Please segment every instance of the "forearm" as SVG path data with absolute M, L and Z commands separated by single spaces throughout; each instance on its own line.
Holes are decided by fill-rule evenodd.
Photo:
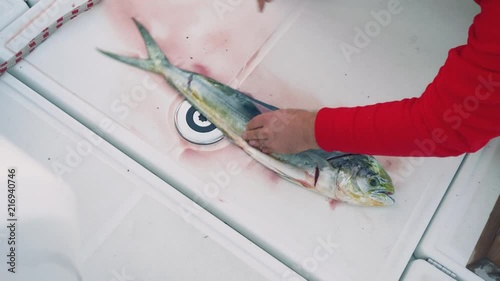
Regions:
M 482 147 L 492 138 L 500 135 L 500 72 L 493 72 L 471 65 L 460 56 L 461 48 L 450 50 L 450 56 L 434 80 L 427 88 L 422 97 L 353 108 L 324 108 L 318 112 L 315 125 L 315 134 L 318 145 L 323 149 L 377 155 L 406 156 L 453 156 L 476 151 Z
M 378 155 L 411 156 L 451 156 L 478 150 L 492 138 L 500 135 L 500 20 L 500 0 L 482 0 L 477 2 L 481 5 L 481 13 L 475 17 L 474 22 L 470 27 L 467 45 L 450 50 L 447 60 L 432 83 L 427 88 L 421 97 L 361 107 L 349 108 L 323 109 L 319 111 L 315 123 L 315 135 L 318 145 L 324 149 Z

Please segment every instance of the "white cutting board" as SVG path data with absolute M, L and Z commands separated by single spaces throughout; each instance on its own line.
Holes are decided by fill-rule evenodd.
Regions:
M 268 6 L 264 14 L 258 14 L 254 2 L 234 2 L 223 12 L 215 8 L 215 3 L 231 1 L 206 2 L 193 0 L 184 2 L 152 1 L 146 5 L 139 1 L 127 1 L 123 6 L 109 0 L 67 25 L 12 71 L 14 75 L 85 124 L 97 131 L 127 154 L 273 255 L 311 280 L 363 281 L 368 280 L 398 280 L 460 163 L 463 158 L 425 159 L 379 158 L 395 180 L 397 205 L 389 208 L 362 208 L 341 204 L 331 204 L 325 199 L 279 179 L 251 160 L 247 155 L 224 140 L 209 146 L 197 146 L 184 141 L 177 133 L 173 122 L 176 107 L 182 99 L 155 76 L 109 60 L 96 52 L 95 47 L 131 55 L 145 55 L 143 44 L 129 17 L 134 16 L 143 22 L 151 31 L 173 63 L 187 69 L 204 72 L 223 82 L 250 92 L 258 98 L 281 107 L 317 108 L 323 105 L 339 106 L 365 104 L 420 95 L 445 60 L 448 49 L 465 42 L 469 24 L 478 10 L 473 2 L 429 1 L 401 2 L 401 10 L 360 53 L 348 61 L 339 47 L 341 42 L 353 43 L 356 26 L 363 27 L 374 19 L 370 12 L 387 9 L 387 2 L 354 1 L 277 1 Z M 98 125 L 109 118 L 122 125 L 113 130 L 101 130 Z M 14 48 L 16 40 L 7 40 L 2 34 L 8 48 Z M 214 192 L 206 187 L 220 187 Z

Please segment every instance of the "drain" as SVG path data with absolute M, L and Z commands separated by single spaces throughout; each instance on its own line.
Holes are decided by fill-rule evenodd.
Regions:
M 202 145 L 207 145 L 215 143 L 219 141 L 223 138 L 223 133 L 219 130 L 201 114 L 186 100 L 183 100 L 177 107 L 175 114 L 174 122 L 177 130 L 184 139 L 195 144 Z

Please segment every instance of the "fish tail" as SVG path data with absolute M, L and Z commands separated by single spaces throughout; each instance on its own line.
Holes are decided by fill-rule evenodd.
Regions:
M 143 25 L 134 18 L 132 18 L 137 27 L 145 43 L 148 53 L 149 58 L 145 59 L 135 58 L 123 56 L 99 49 L 98 51 L 107 56 L 111 58 L 132 66 L 140 68 L 148 71 L 157 73 L 161 73 L 164 67 L 170 67 L 171 65 L 163 52 L 151 35 Z

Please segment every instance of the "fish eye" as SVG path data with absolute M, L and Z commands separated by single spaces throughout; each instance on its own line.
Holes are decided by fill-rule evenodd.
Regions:
M 371 178 L 369 181 L 370 186 L 375 187 L 380 185 L 380 183 L 378 179 L 376 178 Z

